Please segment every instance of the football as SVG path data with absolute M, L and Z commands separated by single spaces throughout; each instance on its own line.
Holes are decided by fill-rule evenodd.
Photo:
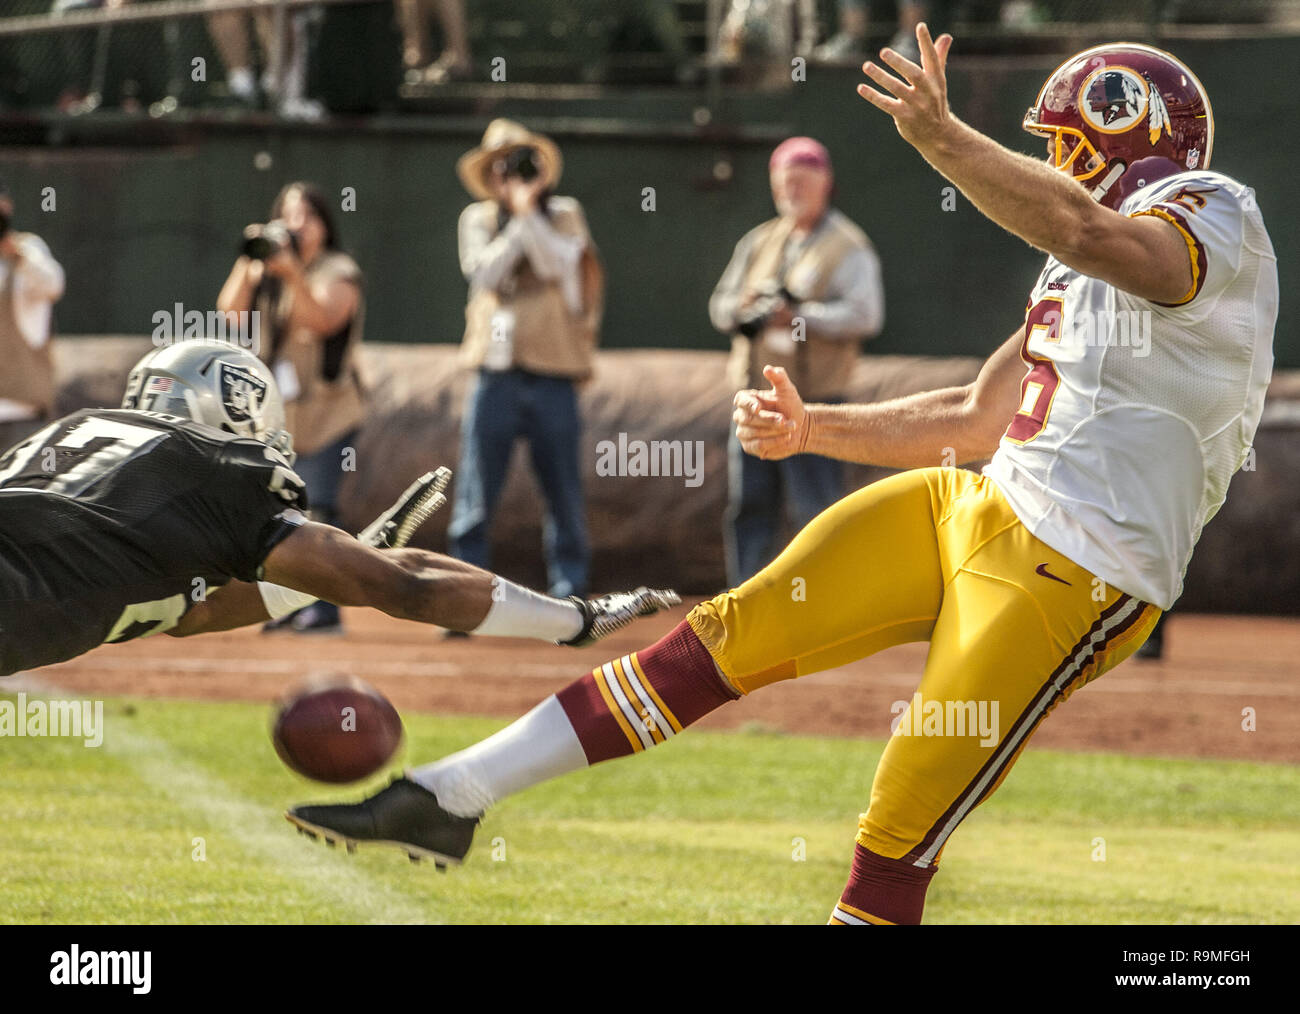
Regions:
M 292 770 L 312 780 L 335 784 L 354 782 L 365 778 L 382 768 L 396 753 L 403 734 L 401 719 L 392 704 L 375 689 L 356 677 L 331 676 L 309 680 L 281 701 L 273 717 L 271 735 L 278 756 Z

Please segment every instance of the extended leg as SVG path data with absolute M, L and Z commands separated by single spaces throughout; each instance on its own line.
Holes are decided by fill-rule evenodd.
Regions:
M 422 798 L 405 779 L 358 806 L 302 807 L 290 812 L 291 821 L 317 829 L 333 827 L 341 837 L 408 842 L 445 856 L 463 837 L 463 820 L 475 818 L 503 796 L 589 764 L 642 751 L 667 740 L 710 711 L 763 685 L 843 663 L 900 642 L 927 638 L 940 609 L 942 583 L 931 490 L 923 471 L 893 476 L 852 495 L 822 514 L 768 567 L 742 586 L 697 607 L 684 622 L 650 648 L 609 661 L 538 705 L 531 713 L 484 741 L 414 772 L 415 783 L 427 790 Z

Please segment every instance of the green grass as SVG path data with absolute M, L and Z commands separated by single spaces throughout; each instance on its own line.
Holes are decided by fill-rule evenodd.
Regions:
M 283 769 L 269 744 L 265 706 L 152 700 L 107 701 L 105 743 L 96 750 L 66 739 L 0 739 L 0 921 L 5 923 L 824 922 L 845 881 L 858 810 L 864 808 L 882 742 L 748 734 L 691 733 L 649 753 L 540 786 L 502 803 L 485 820 L 466 865 L 443 876 L 384 848 L 347 856 L 298 837 L 280 815 L 285 805 L 311 799 L 360 798 L 359 789 L 322 790 Z M 1239 923 L 1300 921 L 1300 769 L 1290 766 L 1059 753 L 1029 750 L 997 795 L 974 814 L 952 840 L 931 889 L 925 918 L 932 923 Z M 501 727 L 502 720 L 407 715 L 407 764 L 441 756 Z M 1096 838 L 1105 839 L 1105 861 L 1093 860 Z M 794 861 L 795 839 L 803 839 L 804 861 Z

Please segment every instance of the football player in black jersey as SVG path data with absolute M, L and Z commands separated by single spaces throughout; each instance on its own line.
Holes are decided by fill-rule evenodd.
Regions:
M 423 514 L 439 504 L 447 470 L 425 476 L 359 537 L 308 519 L 304 485 L 293 470 L 293 452 L 274 378 L 257 356 L 228 343 L 198 339 L 167 346 L 147 354 L 130 373 L 121 410 L 81 410 L 51 423 L 0 456 L 0 676 L 65 660 L 98 646 L 163 632 L 178 637 L 260 623 L 321 599 L 343 606 L 371 606 L 394 616 L 493 636 L 520 636 L 580 646 L 679 601 L 673 592 L 645 589 L 593 599 L 557 599 L 535 593 L 471 565 L 432 552 L 400 547 Z

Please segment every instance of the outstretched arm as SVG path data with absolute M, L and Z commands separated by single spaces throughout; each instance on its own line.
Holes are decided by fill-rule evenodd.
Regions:
M 369 606 L 399 618 L 490 636 L 525 637 L 580 647 L 600 639 L 639 618 L 679 604 L 680 598 L 674 592 L 644 588 L 588 599 L 559 599 L 535 593 L 460 560 L 419 549 L 374 549 L 338 529 L 317 523 L 306 523 L 284 539 L 269 553 L 263 566 L 265 580 L 289 595 L 298 592 L 344 606 Z M 205 602 L 197 603 L 168 634 L 179 636 L 230 629 L 268 619 L 259 585 L 235 582 L 211 593 Z
M 486 616 L 492 599 L 492 574 L 449 557 L 417 549 L 372 549 L 337 528 L 309 522 L 277 545 L 265 562 L 266 581 L 341 605 L 375 607 L 391 615 L 460 630 L 474 630 Z M 224 630 L 262 622 L 270 618 L 259 585 L 236 581 L 213 591 L 205 600 L 194 604 L 169 634 L 179 637 Z
M 783 369 L 769 366 L 763 372 L 773 387 L 768 391 L 746 390 L 736 394 L 734 416 L 740 443 L 746 452 L 761 458 L 777 459 L 800 453 L 812 453 L 853 462 L 899 468 L 921 467 L 943 463 L 958 464 L 991 456 L 1017 408 L 1026 367 L 1019 354 L 1024 329 L 1017 329 L 983 366 L 976 380 L 967 385 L 930 391 L 878 403 L 838 405 L 805 405 Z
M 916 27 L 921 66 L 886 47 L 880 57 L 898 76 L 869 61 L 863 71 L 886 92 L 861 84 L 858 94 L 892 117 L 900 134 L 941 174 L 954 183 L 983 214 L 1004 228 L 1076 270 L 1146 299 L 1170 303 L 1183 299 L 1192 287 L 1192 264 L 1185 240 L 1174 225 L 1152 216 L 1128 217 L 1097 204 L 1080 183 L 1042 161 L 1011 151 L 958 119 L 947 106 L 946 61 L 953 39 L 948 34 L 933 42 L 924 22 Z

